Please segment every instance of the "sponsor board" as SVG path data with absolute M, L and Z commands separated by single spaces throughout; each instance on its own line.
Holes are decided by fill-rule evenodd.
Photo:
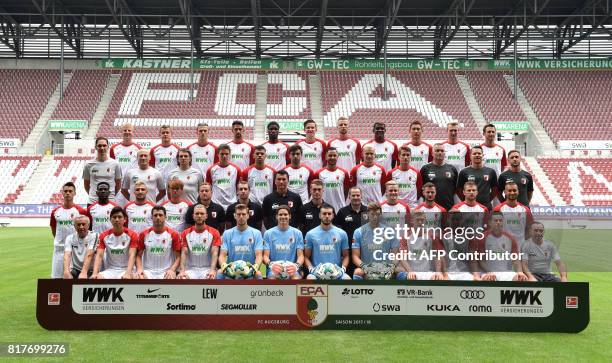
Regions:
M 135 59 L 112 58 L 108 59 L 101 59 L 97 61 L 98 66 L 102 68 L 125 69 L 188 69 L 192 68 L 197 69 L 267 69 L 274 70 L 283 68 L 283 61 L 271 59 L 194 59 L 192 64 L 190 59 Z
M 612 140 L 562 140 L 557 143 L 560 150 L 612 150 Z
M 85 120 L 49 120 L 48 127 L 49 131 L 79 131 L 87 127 L 88 122 Z
M 51 213 L 56 206 L 52 204 L 0 204 L 0 217 L 49 217 Z
M 19 148 L 21 145 L 21 140 L 16 138 L 0 138 L 0 148 Z

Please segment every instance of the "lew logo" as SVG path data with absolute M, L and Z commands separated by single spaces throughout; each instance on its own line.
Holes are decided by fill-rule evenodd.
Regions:
M 82 301 L 91 303 L 96 302 L 100 303 L 102 302 L 106 303 L 111 302 L 124 302 L 123 298 L 121 295 L 123 288 L 83 288 L 83 294 Z
M 304 325 L 308 327 L 312 327 L 317 326 L 323 323 L 327 317 L 328 311 L 328 296 L 327 285 L 297 285 L 297 316 L 299 321 Z
M 500 303 L 503 305 L 543 305 L 539 297 L 541 290 L 534 291 L 532 290 L 500 290 Z

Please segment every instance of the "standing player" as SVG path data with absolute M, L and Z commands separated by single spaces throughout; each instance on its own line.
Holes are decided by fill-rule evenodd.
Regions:
M 289 177 L 288 173 L 284 170 L 277 172 L 275 178 L 275 184 L 276 190 L 271 193 L 264 198 L 262 206 L 264 218 L 264 224 L 266 229 L 269 229 L 277 225 L 276 216 L 276 210 L 282 205 L 287 205 L 291 210 L 291 218 L 290 225 L 297 228 L 299 225 L 299 219 L 300 211 L 302 208 L 302 200 L 299 195 L 293 192 L 288 189 Z
M 166 226 L 166 209 L 162 206 L 155 206 L 152 210 L 153 227 L 145 230 L 139 234 L 137 259 L 136 257 L 137 275 L 143 279 L 172 279 L 176 278 L 176 271 L 180 262 L 180 255 L 182 246 L 179 233 Z
M 177 156 L 179 166 L 168 173 L 168 181 L 175 180 L 180 180 L 183 184 L 184 198 L 191 203 L 195 203 L 197 201 L 199 185 L 203 182 L 203 176 L 198 169 L 192 167 L 192 153 L 187 149 L 179 149 Z
M 254 153 L 255 163 L 252 165 L 241 171 L 240 179 L 246 181 L 250 187 L 250 191 L 249 199 L 254 202 L 261 204 L 265 196 L 269 194 L 273 191 L 273 185 L 275 170 L 269 166 L 266 165 L 266 148 L 262 145 L 255 147 Z
M 361 190 L 362 198 L 362 202 L 367 205 L 370 202 L 380 202 L 383 198 L 384 188 L 386 181 L 386 172 L 383 166 L 375 163 L 375 148 L 371 145 L 365 145 L 363 148 L 364 161 L 356 166 L 351 171 L 351 180 L 352 186 L 356 186 Z
M 423 183 L 433 183 L 436 188 L 436 202 L 446 209 L 450 209 L 455 203 L 455 191 L 458 177 L 458 173 L 455 167 L 445 162 L 445 152 L 444 147 L 438 143 L 433 146 L 434 157 L 432 162 L 422 167 L 420 171 Z
M 278 140 L 280 128 L 279 124 L 275 121 L 272 121 L 267 124 L 268 141 L 261 145 L 266 149 L 266 164 L 276 171 L 278 171 L 286 167 L 289 161 L 289 155 L 288 153 L 289 145 Z
M 311 200 L 307 203 L 299 210 L 301 230 L 304 236 L 305 236 L 308 231 L 320 225 L 320 221 L 319 217 L 320 213 L 320 209 L 324 202 L 323 199 L 323 194 L 324 188 L 323 184 L 320 180 L 316 179 L 312 181 L 310 188 Z
M 342 207 L 336 214 L 333 221 L 333 224 L 345 231 L 349 241 L 349 247 L 351 246 L 353 238 L 353 234 L 355 230 L 368 221 L 367 209 L 365 205 L 362 204 L 361 195 L 361 190 L 356 187 L 351 187 L 349 190 L 349 199 L 350 203 L 346 206 Z M 347 268 L 347 274 L 352 275 L 355 267 L 351 259 Z
M 88 217 L 83 215 L 77 215 L 74 219 L 75 232 L 67 237 L 65 242 L 64 263 L 64 279 L 86 279 L 91 276 L 93 268 L 92 260 L 98 244 L 98 233 L 89 231 L 90 222 Z
M 331 146 L 326 151 L 326 167 L 319 170 L 314 174 L 314 179 L 319 179 L 323 184 L 323 199 L 327 203 L 333 206 L 335 211 L 339 211 L 346 203 L 349 188 L 351 184 L 350 180 L 350 176 L 347 170 L 337 167 L 337 162 L 339 153 L 335 147 Z
M 430 228 L 443 227 L 446 213 L 446 209 L 435 202 L 436 194 L 436 187 L 433 183 L 429 182 L 422 186 L 422 193 L 424 201 L 415 208 L 414 207 L 414 211 L 420 211 L 424 213 L 426 217 L 425 226 Z
M 139 180 L 134 184 L 134 190 L 135 200 L 126 204 L 125 209 L 127 214 L 128 224 L 127 223 L 129 229 L 139 233 L 152 226 L 151 212 L 155 204 L 146 199 L 147 193 L 147 187 L 145 183 Z
M 192 226 L 196 223 L 193 219 L 193 210 L 195 205 L 200 204 L 204 205 L 207 210 L 207 225 L 218 230 L 221 234 L 225 227 L 226 214 L 222 206 L 212 201 L 212 186 L 207 182 L 203 182 L 199 188 L 198 198 L 197 203 L 189 207 L 186 214 L 186 224 L 188 227 Z
M 402 227 L 405 225 L 409 225 L 410 221 L 410 207 L 399 199 L 399 184 L 395 181 L 391 180 L 385 183 L 386 190 L 385 195 L 385 200 L 380 205 L 385 223 L 392 228 L 398 227 Z
M 205 206 L 198 204 L 193 208 L 193 218 L 195 222 L 194 226 L 187 229 L 182 233 L 181 238 L 182 243 L 179 273 L 178 278 L 199 279 L 215 279 L 217 273 L 216 269 L 221 241 L 219 232 L 215 229 L 206 225 L 207 212 Z
M 264 249 L 263 262 L 269 267 L 267 279 L 276 279 L 279 275 L 283 267 L 282 264 L 288 262 L 293 263 L 285 266 L 287 272 L 291 279 L 302 279 L 301 268 L 304 262 L 304 243 L 302 233 L 297 229 L 288 225 L 291 218 L 291 211 L 288 206 L 282 205 L 276 210 L 278 225 L 266 231 L 263 236 L 264 244 Z
M 492 200 L 498 195 L 497 175 L 495 170 L 484 165 L 483 160 L 483 151 L 481 147 L 476 146 L 471 149 L 471 165 L 463 169 L 459 174 L 457 180 L 457 196 L 462 197 L 463 186 L 468 181 L 472 181 L 476 183 L 478 187 L 477 201 L 485 206 L 490 210 L 492 209 Z
M 433 153 L 432 146 L 427 143 L 422 141 L 423 126 L 421 122 L 417 120 L 418 121 L 413 121 L 410 125 L 410 133 L 411 139 L 408 143 L 404 144 L 411 149 L 411 161 L 412 165 L 415 169 L 419 170 L 425 165 L 433 160 Z
M 318 170 L 323 167 L 326 144 L 323 140 L 316 138 L 317 126 L 314 120 L 309 119 L 304 122 L 304 131 L 306 135 L 304 139 L 297 141 L 294 145 L 300 146 L 302 150 L 303 164 L 313 170 Z
M 166 125 L 160 126 L 161 143 L 153 147 L 150 151 L 150 165 L 158 170 L 162 175 L 164 183 L 165 185 L 167 182 L 167 177 L 170 171 L 178 166 L 176 156 L 180 147 L 172 143 L 172 132 L 170 126 Z
M 137 167 L 137 151 L 142 148 L 133 141 L 134 126 L 130 123 L 121 125 L 122 138 L 122 142 L 113 145 L 110 149 L 110 158 L 114 159 L 120 164 L 122 176 L 125 176 L 128 170 Z M 117 194 L 117 200 L 118 204 L 123 205 L 129 200 L 125 199 L 122 194 Z
M 496 127 L 492 124 L 486 124 L 483 129 L 484 142 L 481 146 L 484 162 L 483 160 L 484 166 L 491 168 L 496 172 L 496 175 L 500 175 L 506 168 L 507 164 L 506 153 L 503 147 L 495 143 L 496 137 L 497 136 Z
M 192 204 L 188 201 L 182 198 L 183 196 L 183 184 L 179 179 L 175 179 L 168 182 L 169 199 L 161 204 L 165 209 L 164 213 L 165 217 L 165 222 L 169 227 L 181 234 L 186 228 L 186 221 L 185 217 L 188 209 Z
M 367 145 L 373 147 L 375 156 L 374 161 L 386 170 L 390 170 L 395 166 L 398 154 L 398 148 L 396 144 L 390 140 L 385 138 L 386 127 L 385 123 L 377 122 L 373 125 L 374 138 L 363 145 L 364 149 Z
M 534 222 L 533 216 L 529 208 L 518 202 L 518 194 L 519 196 L 518 186 L 515 182 L 509 181 L 505 184 L 505 188 L 504 192 L 507 197 L 506 201 L 499 204 L 494 208 L 494 211 L 502 212 L 504 217 L 504 229 L 513 235 L 520 247 L 522 246 L 526 239 L 530 238 L 529 234 L 533 220 Z
M 125 227 L 125 223 L 127 217 L 124 210 L 120 207 L 115 207 L 111 212 L 111 218 L 112 228 L 106 231 L 100 235 L 100 242 L 97 249 L 92 277 L 94 279 L 125 279 L 138 278 L 138 275 L 133 275 L 138 244 L 138 235 L 133 231 Z M 100 271 L 104 262 L 104 270 Z
M 399 165 L 387 172 L 387 180 L 392 180 L 398 183 L 399 189 L 399 200 L 413 208 L 418 204 L 422 182 L 420 171 L 411 166 L 410 167 L 411 157 L 411 149 L 405 145 L 399 148 Z
M 51 278 L 62 278 L 63 274 L 63 260 L 65 249 L 65 241 L 68 236 L 74 232 L 74 217 L 81 215 L 85 215 L 86 211 L 78 205 L 74 205 L 74 198 L 76 190 L 76 186 L 71 182 L 66 182 L 62 188 L 62 194 L 63 200 L 62 205 L 52 210 L 50 220 L 50 227 L 54 238 L 53 245 L 53 250 Z
M 324 263 L 332 263 L 342 270 L 341 279 L 352 279 L 346 273 L 349 261 L 349 248 L 348 237 L 346 232 L 337 227 L 332 224 L 334 213 L 333 207 L 325 203 L 320 209 L 320 216 L 321 224 L 307 233 L 305 239 L 305 265 L 308 269 L 309 273 L 307 279 L 316 279 L 314 273 L 317 266 Z
M 349 138 L 348 134 L 349 128 L 349 120 L 345 117 L 340 117 L 337 122 L 339 136 L 333 139 L 328 142 L 328 149 L 334 147 L 337 151 L 337 166 L 345 170 L 349 171 L 359 163 L 361 159 L 361 145 L 360 141 L 354 138 Z
M 451 122 L 447 124 L 448 140 L 442 143 L 445 150 L 445 163 L 454 166 L 458 173 L 459 172 L 470 164 L 470 148 L 468 144 L 458 140 L 458 134 L 459 126 L 457 122 Z
M 127 200 L 135 200 L 134 191 L 136 182 L 140 181 L 145 183 L 147 187 L 147 194 L 146 199 L 154 203 L 162 199 L 166 196 L 166 189 L 162 175 L 158 170 L 149 165 L 150 159 L 149 149 L 142 149 L 137 152 L 138 167 L 130 169 L 127 171 L 123 178 L 121 193 L 125 198 Z
M 477 202 L 477 197 L 478 189 L 477 184 L 473 181 L 467 181 L 463 186 L 462 194 L 464 195 L 464 201 L 459 203 L 451 208 L 455 209 L 464 214 L 463 219 L 464 227 L 478 228 L 482 228 L 486 222 L 487 216 L 490 210 L 485 206 Z
M 523 259 L 522 264 L 523 270 L 528 277 L 530 281 L 563 282 L 567 282 L 568 280 L 566 264 L 561 259 L 556 246 L 551 242 L 544 239 L 544 225 L 540 222 L 534 222 L 531 226 L 531 239 L 526 241 L 521 250 Z M 559 272 L 560 278 L 556 276 L 552 273 L 551 266 L 551 261 L 554 261 Z
M 264 247 L 263 238 L 260 231 L 248 226 L 247 222 L 249 214 L 247 205 L 238 205 L 235 209 L 235 214 L 236 226 L 223 232 L 221 250 L 219 257 L 219 262 L 221 266 L 221 271 L 217 274 L 217 278 L 223 279 L 226 270 L 230 263 L 241 260 L 251 264 L 255 272 L 255 278 L 259 279 L 263 278 L 259 269 L 263 259 L 263 253 Z
M 96 193 L 98 201 L 90 205 L 87 209 L 87 216 L 90 218 L 91 222 L 92 231 L 96 232 L 99 234 L 111 228 L 110 213 L 113 208 L 118 206 L 116 203 L 109 201 L 110 190 L 108 182 L 98 182 Z
M 519 190 L 518 201 L 527 207 L 529 207 L 533 194 L 534 189 L 533 184 L 533 179 L 530 173 L 521 168 L 521 156 L 518 150 L 513 150 L 508 153 L 508 158 L 510 163 L 510 167 L 499 175 L 498 184 L 500 192 L 498 195 L 500 202 L 504 201 L 505 197 L 502 191 L 507 182 L 511 181 L 517 184 Z
M 442 259 L 433 256 L 440 256 L 434 251 L 440 251 L 444 249 L 442 244 L 435 234 L 430 232 L 425 229 L 426 216 L 421 212 L 416 212 L 412 214 L 412 222 L 413 230 L 418 232 L 412 234 L 408 239 L 407 249 L 409 256 L 408 263 L 397 266 L 398 271 L 397 276 L 397 280 L 443 280 L 445 276 L 441 273 L 442 269 Z
M 84 188 L 89 195 L 89 200 L 88 204 L 92 204 L 97 201 L 96 191 L 97 189 L 97 184 L 104 181 L 108 183 L 110 187 L 110 199 L 114 201 L 116 193 L 120 190 L 122 176 L 121 172 L 121 168 L 119 164 L 116 160 L 109 158 L 108 153 L 109 142 L 107 138 L 103 137 L 98 137 L 95 141 L 97 155 L 95 159 L 88 161 L 85 165 L 83 171 Z
M 225 144 L 221 144 L 218 149 L 219 157 L 219 162 L 210 167 L 206 174 L 206 180 L 212 187 L 212 201 L 222 206 L 224 210 L 231 204 L 236 201 L 236 189 L 241 170 L 238 166 L 230 162 L 230 156 L 231 150 L 229 146 Z
M 208 168 L 218 161 L 217 146 L 214 144 L 208 141 L 209 126 L 205 123 L 201 123 L 197 125 L 198 141 L 190 145 L 186 148 L 192 153 L 193 159 L 193 167 L 197 169 L 202 175 L 206 175 Z
M 303 205 L 309 201 L 309 195 L 308 193 L 311 181 L 314 179 L 314 171 L 306 165 L 301 164 L 302 148 L 298 145 L 293 145 L 289 148 L 290 164 L 283 169 L 288 173 L 289 181 L 289 190 L 297 194 L 301 197 Z
M 241 179 L 238 184 L 238 201 L 230 205 L 227 210 L 226 217 L 226 230 L 236 226 L 236 220 L 234 219 L 235 209 L 237 205 L 242 204 L 247 206 L 249 211 L 249 217 L 247 223 L 250 227 L 261 230 L 263 221 L 263 210 L 261 204 L 254 202 L 249 199 L 250 193 L 249 183 Z
M 254 149 L 253 145 L 245 141 L 243 137 L 244 131 L 244 125 L 242 121 L 237 120 L 232 122 L 232 128 L 233 140 L 227 143 L 230 149 L 231 158 L 231 162 L 241 169 L 241 170 L 246 168 L 253 163 L 253 155 Z

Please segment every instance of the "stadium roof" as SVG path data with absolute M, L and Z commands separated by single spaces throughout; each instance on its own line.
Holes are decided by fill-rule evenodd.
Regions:
M 319 58 L 382 57 L 386 47 L 388 57 L 403 58 L 501 58 L 513 56 L 515 46 L 518 57 L 612 57 L 612 7 L 609 0 L 411 0 L 88 0 L 1 0 L 0 5 L 0 57 L 59 57 L 63 46 L 67 58 L 136 57 L 190 57 L 192 49 L 196 57 Z

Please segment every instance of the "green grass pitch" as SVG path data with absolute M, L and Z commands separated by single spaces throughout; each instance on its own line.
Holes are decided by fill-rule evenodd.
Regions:
M 51 234 L 48 228 L 2 228 L 0 232 L 0 246 L 2 286 L 0 297 L 0 315 L 3 321 L 0 333 L 0 342 L 65 342 L 70 344 L 70 355 L 61 361 L 141 362 L 238 361 L 404 361 L 412 360 L 426 361 L 515 361 L 528 359 L 532 361 L 612 361 L 612 272 L 569 273 L 572 281 L 590 281 L 591 301 L 591 319 L 589 327 L 579 334 L 458 332 L 380 331 L 373 332 L 331 331 L 286 332 L 282 331 L 236 332 L 180 331 L 121 331 L 117 332 L 99 331 L 46 331 L 38 325 L 35 315 L 36 282 L 38 278 L 49 276 L 52 250 Z M 601 250 L 592 247 L 585 251 L 568 241 L 581 240 L 585 245 L 603 247 L 609 244 L 609 231 L 580 231 L 565 231 L 555 236 L 563 240 L 561 251 L 574 255 L 589 252 L 596 254 L 610 268 L 610 253 L 601 254 Z M 36 360 L 55 361 L 51 358 L 0 358 L 4 362 Z

